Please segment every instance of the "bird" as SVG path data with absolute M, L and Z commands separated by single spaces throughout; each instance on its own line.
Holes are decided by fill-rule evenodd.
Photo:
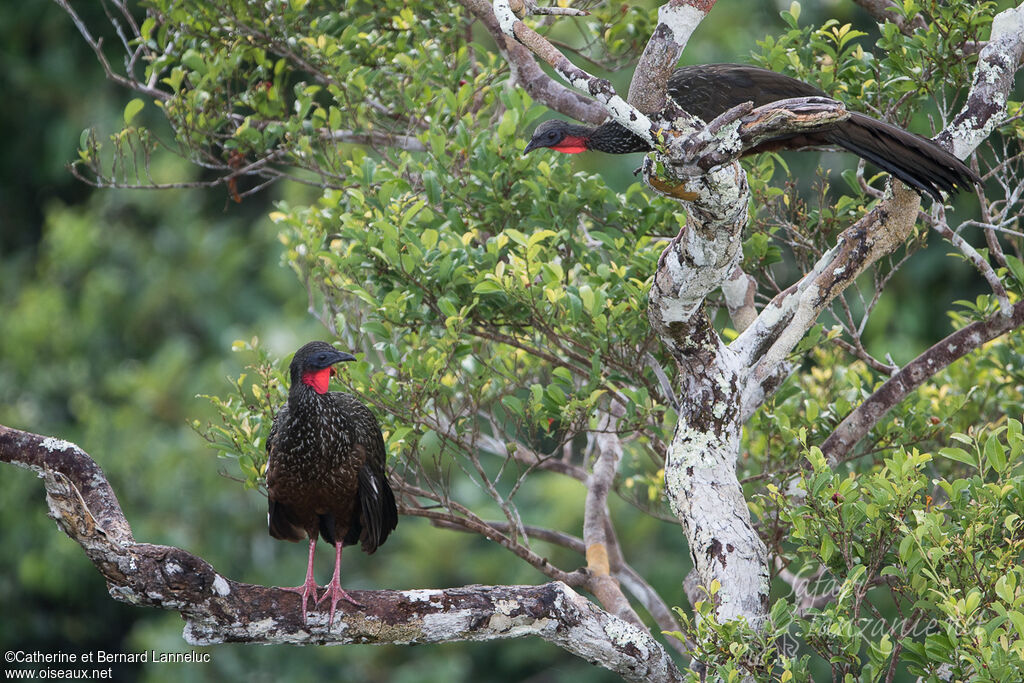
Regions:
M 289 368 L 290 384 L 287 402 L 277 411 L 267 441 L 268 530 L 272 538 L 297 542 L 308 539 L 309 549 L 306 579 L 302 585 L 283 589 L 302 596 L 302 622 L 306 623 L 307 603 L 312 596 L 315 606 L 330 598 L 330 624 L 338 604 L 342 599 L 360 608 L 360 604 L 340 587 L 341 547 L 361 542 L 362 550 L 372 555 L 397 526 L 397 504 L 386 474 L 386 450 L 378 419 L 360 400 L 350 394 L 329 391 L 330 378 L 336 374 L 335 363 L 357 360 L 353 355 L 339 351 L 324 341 L 310 341 L 295 352 Z M 313 562 L 318 536 L 335 547 L 335 565 L 333 577 L 318 601 Z
M 839 146 L 863 158 L 895 176 L 921 194 L 928 193 L 941 202 L 940 189 L 948 192 L 967 189 L 981 181 L 978 175 L 953 155 L 928 139 L 852 110 L 848 118 L 820 131 L 782 136 L 765 142 L 749 150 L 744 154 L 816 146 Z M 667 82 L 667 94 L 683 109 L 707 122 L 734 107 L 749 101 L 756 108 L 782 99 L 813 96 L 828 97 L 821 89 L 785 75 L 755 66 L 735 64 L 709 64 L 680 67 L 674 71 Z M 539 148 L 549 148 L 569 154 L 593 150 L 616 154 L 651 151 L 652 147 L 640 137 L 613 120 L 596 127 L 590 127 L 553 119 L 541 123 L 535 130 L 523 154 Z

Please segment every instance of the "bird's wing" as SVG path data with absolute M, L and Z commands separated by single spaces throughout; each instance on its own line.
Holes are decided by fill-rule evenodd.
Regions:
M 395 498 L 387 477 L 387 454 L 379 422 L 371 410 L 350 394 L 334 393 L 335 400 L 341 403 L 344 411 L 352 422 L 355 434 L 354 455 L 363 462 L 358 471 L 358 485 L 359 525 L 353 524 L 345 540 L 346 544 L 360 541 L 365 552 L 372 553 L 383 543 L 397 524 L 397 508 Z
M 750 101 L 757 107 L 782 99 L 798 97 L 827 96 L 824 92 L 809 84 L 779 73 L 753 66 L 734 64 L 709 64 L 680 67 L 669 77 L 667 94 L 687 111 L 708 121 L 737 105 Z
M 384 543 L 390 533 L 397 525 L 397 510 L 395 498 L 387 478 L 383 473 L 377 471 L 366 461 L 358 472 L 359 524 L 361 528 L 359 536 L 364 552 L 371 554 Z

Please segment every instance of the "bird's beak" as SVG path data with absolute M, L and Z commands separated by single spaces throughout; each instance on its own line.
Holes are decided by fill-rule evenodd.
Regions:
M 524 155 L 530 152 L 535 149 L 537 149 L 543 146 L 539 144 L 535 144 L 535 140 L 531 140 L 524 149 L 523 153 Z
M 356 361 L 357 359 L 355 356 L 345 352 L 335 351 L 336 355 L 334 359 L 330 360 L 332 364 L 340 362 L 351 361 Z

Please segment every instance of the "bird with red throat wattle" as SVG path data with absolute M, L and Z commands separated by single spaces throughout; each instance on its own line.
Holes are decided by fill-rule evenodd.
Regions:
M 305 583 L 285 590 L 298 593 L 302 599 L 302 619 L 305 624 L 309 598 L 317 604 L 329 599 L 331 623 L 340 600 L 362 606 L 339 586 L 342 546 L 359 543 L 369 555 L 383 544 L 397 524 L 397 509 L 394 495 L 387 478 L 385 446 L 379 423 L 373 413 L 351 394 L 329 391 L 330 378 L 337 374 L 335 363 L 357 360 L 351 354 L 340 352 L 325 342 L 313 341 L 297 350 L 290 365 L 290 388 L 287 402 L 275 416 L 267 443 L 268 526 L 271 537 L 297 542 L 308 539 L 309 551 Z M 335 548 L 335 566 L 332 579 L 319 599 L 313 573 L 315 548 L 319 536 Z
M 982 181 L 977 174 L 956 157 L 932 141 L 898 127 L 857 112 L 850 112 L 848 118 L 821 130 L 781 136 L 763 142 L 745 153 L 824 146 L 838 146 L 855 154 L 895 176 L 921 194 L 926 193 L 941 201 L 940 191 L 950 192 L 967 189 Z M 736 106 L 750 101 L 757 108 L 783 99 L 810 97 L 827 97 L 826 93 L 813 86 L 788 76 L 757 67 L 733 64 L 709 64 L 681 67 L 674 71 L 667 83 L 667 95 L 686 111 L 708 122 Z M 592 150 L 618 154 L 651 151 L 650 144 L 617 122 L 609 121 L 597 127 L 589 127 L 555 119 L 541 123 L 535 130 L 524 152 L 545 148 L 571 154 Z

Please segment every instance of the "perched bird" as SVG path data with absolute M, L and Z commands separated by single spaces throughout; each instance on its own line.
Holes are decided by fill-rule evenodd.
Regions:
M 371 411 L 352 395 L 328 391 L 330 378 L 336 374 L 334 363 L 356 359 L 324 342 L 313 341 L 298 349 L 290 365 L 290 389 L 287 403 L 277 412 L 267 442 L 268 459 L 267 486 L 269 503 L 268 524 L 271 537 L 297 542 L 309 538 L 308 566 L 304 585 L 285 589 L 302 595 L 302 617 L 305 624 L 308 598 L 313 597 L 316 605 L 329 597 L 331 622 L 340 599 L 361 606 L 339 586 L 342 547 L 360 542 L 364 551 L 373 554 L 397 525 L 397 510 L 394 496 L 386 475 L 386 451 L 379 423 Z M 336 548 L 334 576 L 320 599 L 316 600 L 317 586 L 313 576 L 314 553 L 318 535 Z
M 775 138 L 748 150 L 746 154 L 776 150 L 828 145 L 839 146 L 873 163 L 921 193 L 926 192 L 941 201 L 940 190 L 950 192 L 969 188 L 980 180 L 976 173 L 954 156 L 930 140 L 857 112 L 850 112 L 849 118 L 821 131 Z M 785 75 L 757 67 L 733 64 L 712 64 L 681 67 L 669 77 L 667 94 L 686 111 L 708 122 L 735 106 L 750 101 L 756 108 L 782 99 L 827 95 L 817 88 Z M 650 151 L 651 147 L 641 138 L 613 120 L 593 128 L 558 120 L 549 120 L 538 125 L 524 153 L 544 146 L 567 154 L 593 150 L 616 154 Z

